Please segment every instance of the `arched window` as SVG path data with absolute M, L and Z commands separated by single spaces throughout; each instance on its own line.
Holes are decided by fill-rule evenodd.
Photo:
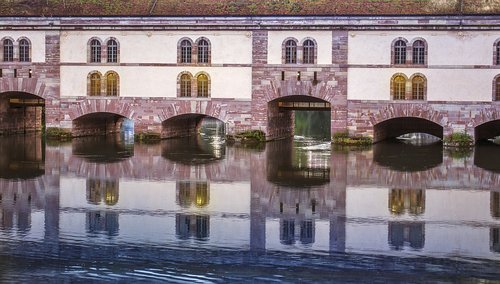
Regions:
M 117 63 L 118 61 L 118 44 L 116 40 L 112 39 L 109 39 L 107 43 L 107 62 L 110 63 Z
M 425 44 L 422 40 L 418 40 L 413 43 L 412 53 L 413 53 L 412 63 L 415 64 L 421 64 L 421 65 L 425 64 Z
M 208 63 L 209 61 L 209 44 L 205 39 L 201 39 L 198 43 L 198 63 Z
M 192 45 L 190 41 L 188 40 L 183 40 L 181 43 L 181 63 L 191 63 L 192 61 Z
M 90 62 L 96 63 L 97 62 L 101 62 L 101 44 L 98 39 L 93 39 L 90 46 L 91 50 L 90 58 Z
M 30 45 L 27 39 L 21 39 L 19 42 L 19 61 L 22 62 L 30 62 Z
M 424 100 L 425 80 L 422 76 L 416 75 L 418 76 L 414 76 L 412 80 L 412 100 Z
M 101 76 L 99 73 L 95 72 L 90 75 L 90 96 L 101 96 Z
M 106 76 L 106 96 L 118 96 L 118 75 L 114 72 L 109 72 Z
M 313 41 L 311 40 L 306 40 L 303 45 L 303 63 L 306 64 L 314 64 L 315 54 L 315 45 Z
M 207 75 L 203 74 L 199 74 L 197 78 L 197 96 L 200 97 L 208 97 L 208 79 Z
M 405 89 L 406 81 L 405 77 L 401 75 L 398 75 L 393 78 L 393 95 L 393 99 L 396 100 L 404 100 L 405 98 Z
M 405 41 L 401 40 L 398 40 L 394 45 L 394 64 L 405 64 L 406 62 L 406 45 Z
M 285 44 L 285 63 L 289 64 L 293 64 L 297 63 L 297 45 L 295 41 L 293 40 L 288 40 Z
M 495 92 L 495 101 L 500 101 L 500 75 L 498 76 L 497 76 L 495 84 L 496 89 Z
M 8 62 L 12 62 L 14 57 L 14 50 L 13 41 L 9 39 L 5 39 L 3 42 L 3 61 Z
M 180 96 L 183 97 L 190 97 L 191 95 L 191 76 L 188 74 L 182 74 L 180 80 Z

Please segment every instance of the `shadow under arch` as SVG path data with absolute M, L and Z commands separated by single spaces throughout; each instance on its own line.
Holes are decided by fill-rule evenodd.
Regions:
M 321 153 L 307 152 L 311 155 L 306 155 L 308 160 L 304 163 L 297 161 L 302 160 L 300 156 L 307 153 L 301 152 L 301 149 L 294 148 L 293 140 L 290 139 L 268 142 L 266 146 L 267 176 L 268 181 L 276 185 L 294 188 L 299 188 L 321 186 L 330 183 L 330 164 L 329 166 L 330 155 L 325 156 Z
M 392 138 L 395 138 L 405 134 L 412 133 L 424 133 L 432 135 L 437 137 L 443 140 L 443 127 L 436 123 L 429 120 L 417 117 L 396 117 L 378 123 L 374 125 L 374 143 L 375 143 Z
M 436 143 L 425 145 L 414 145 L 406 143 L 393 139 L 378 143 L 373 146 L 374 160 L 378 165 L 398 171 L 405 172 L 414 172 L 427 170 L 439 166 L 443 161 L 443 149 L 441 143 Z
M 76 118 L 72 122 L 72 134 L 74 137 L 95 136 L 111 134 L 116 133 L 120 133 L 124 129 L 124 125 L 128 118 L 122 115 L 114 113 L 108 112 L 92 112 L 94 113 L 89 113 Z
M 88 162 L 109 163 L 119 162 L 128 159 L 134 155 L 134 146 L 125 142 L 125 139 L 118 134 L 112 135 L 89 137 L 80 137 L 72 140 L 72 151 L 73 155 L 82 158 Z
M 474 130 L 476 143 L 477 142 L 483 140 L 491 139 L 500 136 L 500 120 L 491 120 L 493 121 L 486 122 L 476 126 Z
M 500 156 L 500 146 L 492 143 L 486 142 L 481 142 L 477 144 L 474 150 L 474 165 L 482 169 L 492 172 L 496 173 L 500 173 L 500 163 L 498 159 Z
M 45 142 L 40 133 L 31 133 L 24 135 L 23 134 L 0 137 L 0 178 L 5 179 L 31 179 L 45 175 Z
M 213 135 L 221 136 L 225 134 L 224 122 L 217 118 L 208 115 L 195 113 L 190 113 L 186 114 L 183 114 L 171 117 L 167 119 L 162 122 L 162 129 L 161 138 L 170 138 L 189 137 L 198 135 L 200 132 L 200 128 L 205 121 L 213 122 L 214 126 L 214 131 Z

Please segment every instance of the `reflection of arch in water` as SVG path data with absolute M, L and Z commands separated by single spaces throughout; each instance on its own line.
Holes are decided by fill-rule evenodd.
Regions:
M 210 184 L 206 181 L 202 182 L 196 181 L 178 181 L 176 185 L 177 193 L 177 203 L 181 206 L 185 208 L 189 208 L 193 205 L 200 208 L 205 207 L 209 204 L 210 200 Z
M 289 139 L 283 140 L 269 142 L 266 146 L 267 158 L 267 180 L 273 183 L 281 186 L 296 187 L 301 188 L 306 187 L 321 186 L 330 183 L 330 156 L 311 151 L 306 153 L 304 150 L 293 148 L 293 141 Z M 303 160 L 299 155 L 304 155 Z M 302 161 L 307 159 L 307 162 Z
M 378 165 L 398 171 L 406 172 L 423 171 L 439 166 L 443 161 L 442 146 L 438 143 L 427 145 L 413 145 L 392 140 L 376 144 L 373 146 L 374 160 Z
M 399 189 L 391 189 L 389 196 L 389 209 L 392 214 L 397 215 L 401 215 L 407 213 L 411 215 L 420 215 L 424 213 L 425 209 L 425 190 Z
M 208 141 L 203 139 L 199 136 L 191 137 L 162 140 L 161 144 L 162 156 L 163 157 L 174 162 L 188 165 L 205 164 L 223 160 L 225 155 L 225 145 L 218 145 L 212 144 Z
M 119 180 L 87 179 L 86 186 L 87 199 L 88 203 L 97 205 L 102 202 L 108 206 L 112 206 L 117 204 L 119 197 Z
M 176 216 L 176 234 L 177 238 L 182 239 L 186 239 L 193 238 L 199 240 L 208 240 L 210 233 L 210 215 L 200 215 L 182 214 L 178 213 Z
M 500 157 L 500 146 L 490 143 L 479 143 L 474 150 L 474 165 L 483 169 L 491 172 L 500 173 L 500 163 L 498 157 Z
M 134 154 L 134 149 L 133 144 L 126 144 L 124 140 L 118 135 L 108 135 L 106 136 L 84 137 L 73 139 L 72 144 L 72 151 L 74 156 L 80 157 L 90 162 L 107 163 L 117 162 L 125 160 L 133 156 Z
M 420 250 L 423 249 L 425 242 L 425 222 L 389 222 L 388 227 L 388 242 L 392 250 L 401 250 L 405 247 L 409 247 L 416 250 Z
M 9 179 L 30 179 L 41 176 L 45 174 L 45 142 L 41 135 L 34 133 L 30 134 L 22 135 L 16 135 L 1 137 L 0 142 L 0 178 Z
M 500 192 L 491 191 L 490 196 L 490 213 L 493 218 L 500 219 Z
M 439 124 L 435 122 L 423 118 L 415 117 L 397 117 L 389 119 L 380 122 L 374 125 L 374 141 L 375 143 L 392 138 L 395 138 L 405 134 L 412 133 L 424 133 L 432 135 L 437 137 L 441 139 L 443 138 L 443 127 Z

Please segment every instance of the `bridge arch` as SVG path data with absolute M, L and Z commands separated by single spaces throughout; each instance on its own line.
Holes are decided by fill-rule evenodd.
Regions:
M 474 136 L 476 142 L 480 140 L 484 140 L 498 136 L 500 136 L 500 110 L 493 108 L 486 108 L 481 111 L 472 121 L 474 129 Z
M 424 133 L 432 135 L 441 139 L 443 139 L 443 127 L 439 124 L 435 122 L 422 118 L 418 117 L 395 117 L 381 122 L 374 125 L 374 135 L 373 139 L 374 143 L 382 141 L 387 139 L 394 138 L 398 137 L 398 136 L 410 133 Z

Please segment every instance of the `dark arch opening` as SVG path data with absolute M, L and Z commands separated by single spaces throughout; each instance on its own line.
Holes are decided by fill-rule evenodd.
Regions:
M 307 112 L 310 114 L 302 115 L 301 114 L 300 119 L 306 119 L 305 123 L 311 125 L 316 128 L 320 127 L 320 123 L 312 123 L 311 120 L 306 120 L 312 114 L 320 112 L 325 115 L 319 117 L 321 124 L 325 124 L 322 130 L 324 138 L 330 141 L 331 133 L 331 104 L 324 100 L 312 96 L 296 95 L 292 95 L 276 99 L 268 103 L 268 119 L 267 140 L 273 140 L 293 137 L 295 133 L 296 119 L 296 112 Z
M 97 113 L 92 113 L 81 116 L 73 120 L 72 133 L 73 137 L 94 136 L 100 136 L 125 132 L 133 132 L 133 122 L 125 117 L 121 115 L 113 113 L 103 112 L 95 112 Z
M 168 119 L 162 122 L 162 131 L 161 136 L 163 139 L 170 138 L 174 138 L 196 136 L 200 134 L 204 136 L 225 136 L 225 131 L 224 122 L 216 118 L 201 114 L 183 114 Z
M 0 95 L 0 134 L 24 133 L 36 131 L 40 131 L 43 129 L 45 122 L 45 100 L 38 96 L 29 93 L 21 92 L 5 92 Z
M 494 120 L 482 124 L 475 127 L 475 138 L 476 142 L 483 140 L 488 140 L 493 141 L 496 137 L 500 136 L 500 120 Z
M 374 125 L 374 143 L 393 138 L 396 138 L 402 135 L 412 133 L 424 133 L 432 135 L 441 139 L 443 138 L 443 127 L 440 125 L 426 119 L 414 117 L 400 117 L 386 120 Z

